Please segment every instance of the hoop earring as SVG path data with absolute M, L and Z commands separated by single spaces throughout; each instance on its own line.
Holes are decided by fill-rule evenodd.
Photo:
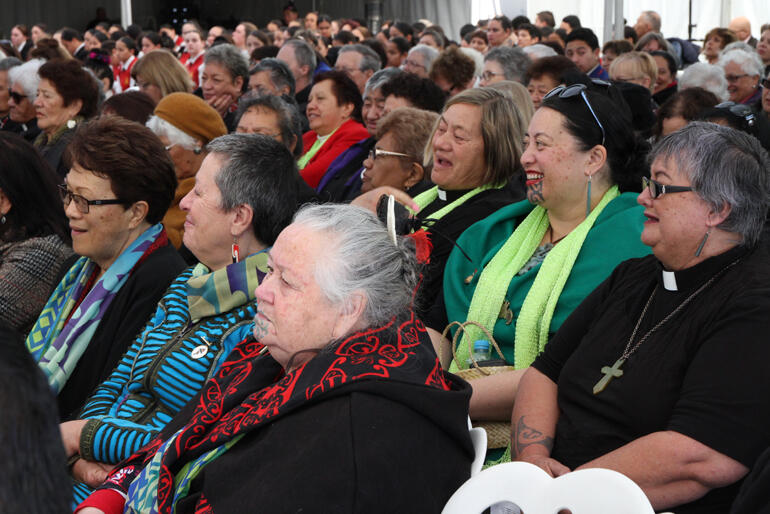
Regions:
M 239 247 L 237 242 L 237 238 L 234 238 L 233 244 L 232 244 L 231 248 L 232 262 L 237 264 L 240 260 L 240 252 Z
M 694 255 L 697 257 L 699 257 L 706 243 L 712 229 L 711 227 L 710 227 L 704 236 L 696 251 Z
M 588 175 L 587 183 L 587 187 L 586 210 L 586 217 L 590 216 L 591 208 L 591 195 L 592 179 L 592 175 Z

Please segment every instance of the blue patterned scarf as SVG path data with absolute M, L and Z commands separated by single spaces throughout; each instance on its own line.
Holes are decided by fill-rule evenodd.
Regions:
M 49 299 L 24 343 L 45 374 L 56 395 L 62 390 L 88 345 L 115 296 L 127 280 L 138 261 L 165 233 L 162 224 L 158 223 L 145 231 L 124 251 L 96 282 L 79 305 L 75 308 L 97 265 L 87 257 L 82 257 L 72 266 Z

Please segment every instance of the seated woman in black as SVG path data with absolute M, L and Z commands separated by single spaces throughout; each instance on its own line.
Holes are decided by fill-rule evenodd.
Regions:
M 575 468 L 603 467 L 617 470 L 639 483 L 656 510 L 674 510 L 677 514 L 728 512 L 741 481 L 770 442 L 770 400 L 764 392 L 770 389 L 767 336 L 770 331 L 770 272 L 766 242 L 760 240 L 770 197 L 769 158 L 756 139 L 741 132 L 713 124 L 695 122 L 663 139 L 651 154 L 651 176 L 638 200 L 647 219 L 641 238 L 655 255 L 626 261 L 575 310 L 521 380 L 513 412 L 513 448 L 518 459 L 533 462 L 556 477 Z

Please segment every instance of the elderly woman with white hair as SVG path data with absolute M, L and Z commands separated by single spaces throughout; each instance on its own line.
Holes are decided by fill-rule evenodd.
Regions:
M 761 91 L 760 84 L 764 71 L 761 59 L 755 51 L 749 51 L 740 49 L 723 52 L 717 64 L 723 69 L 728 85 L 729 100 L 737 103 L 746 104 L 753 107 L 758 107 L 761 97 Z
M 638 198 L 647 219 L 641 238 L 655 255 L 624 262 L 573 312 L 521 380 L 513 411 L 512 445 L 516 458 L 534 463 L 556 477 L 573 470 L 596 467 L 614 469 L 633 479 L 643 490 L 656 510 L 673 510 L 678 513 L 727 513 L 741 482 L 770 442 L 770 398 L 762 393 L 770 388 L 770 376 L 767 372 L 770 293 L 767 246 L 760 240 L 770 199 L 770 160 L 756 139 L 737 130 L 697 121 L 663 139 L 651 152 L 650 178 L 643 178 L 644 189 Z
M 186 214 L 179 206 L 180 202 L 195 186 L 195 177 L 206 155 L 205 146 L 212 140 L 227 133 L 227 129 L 222 119 L 213 108 L 200 98 L 190 93 L 176 92 L 163 97 L 154 110 L 154 115 L 148 120 L 147 125 L 160 139 L 173 163 L 178 182 L 173 201 L 163 219 L 169 239 L 177 249 L 181 249 Z M 183 256 L 190 265 L 197 262 L 191 254 L 183 251 Z
M 236 346 L 218 371 L 157 438 L 114 470 L 100 488 L 80 506 L 79 513 L 144 512 L 151 508 L 161 512 L 248 512 L 256 505 L 265 512 L 439 512 L 453 491 L 469 476 L 472 452 L 467 426 L 468 383 L 442 371 L 424 328 L 410 307 L 419 275 L 413 239 L 391 236 L 374 215 L 354 206 L 326 204 L 302 208 L 269 250 L 268 275 L 256 290 L 259 306 L 252 336 Z
M 728 96 L 728 83 L 723 70 L 719 66 L 706 63 L 695 63 L 684 70 L 682 75 L 678 82 L 678 88 L 680 92 L 687 89 L 696 87 L 701 88 L 713 94 L 720 100 L 727 100 Z
M 8 101 L 10 120 L 16 123 L 16 132 L 29 142 L 33 143 L 42 130 L 37 125 L 36 111 L 33 103 L 36 98 L 40 77 L 37 70 L 46 62 L 41 59 L 33 59 L 21 65 L 11 68 L 8 72 L 10 97 Z
M 419 44 L 409 50 L 406 58 L 403 62 L 401 67 L 405 72 L 414 74 L 422 78 L 429 78 L 429 74 L 432 64 L 439 57 L 439 52 L 434 48 L 423 44 Z

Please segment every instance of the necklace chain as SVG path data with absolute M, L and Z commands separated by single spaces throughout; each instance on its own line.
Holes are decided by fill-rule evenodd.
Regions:
M 739 262 L 740 258 L 734 261 L 721 270 L 704 284 L 688 296 L 684 301 L 646 333 L 632 346 L 633 341 L 659 286 L 658 287 L 657 283 L 642 312 L 630 337 L 623 353 L 621 359 L 626 360 L 634 353 L 643 342 L 676 314 L 684 308 L 692 300 L 715 281 L 724 273 Z

